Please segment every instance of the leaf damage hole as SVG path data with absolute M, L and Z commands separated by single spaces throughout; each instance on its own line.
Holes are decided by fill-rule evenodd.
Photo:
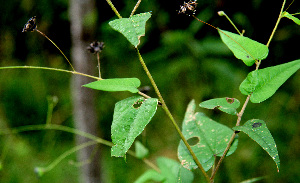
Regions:
M 262 126 L 262 123 L 257 122 L 253 124 L 252 123 L 252 128 L 256 128 Z
M 141 106 L 143 103 L 145 99 L 143 98 L 141 99 L 140 99 L 133 104 L 132 107 L 136 109 L 138 109 L 140 106 L 141 108 Z
M 192 137 L 187 140 L 187 141 L 190 146 L 194 146 L 199 143 L 200 139 L 199 141 L 199 137 Z
M 226 97 L 226 101 L 230 104 L 234 103 L 234 98 L 232 98 Z

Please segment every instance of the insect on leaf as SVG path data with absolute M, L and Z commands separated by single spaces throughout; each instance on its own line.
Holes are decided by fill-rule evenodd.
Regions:
M 119 32 L 124 35 L 129 42 L 136 47 L 139 45 L 140 41 L 140 37 L 145 35 L 145 25 L 147 20 L 151 17 L 151 13 L 149 12 L 145 13 L 143 13 L 131 16 L 132 17 L 126 18 L 122 18 L 114 20 L 109 22 L 109 25 L 115 30 Z
M 233 53 L 234 54 L 236 58 L 240 59 L 248 66 L 252 66 L 255 62 L 257 60 L 262 60 L 266 58 L 268 54 L 269 51 L 267 46 L 251 39 L 240 35 L 223 30 L 218 30 L 221 38 L 222 40 Z
M 280 161 L 278 153 L 276 144 L 270 132 L 267 127 L 265 122 L 261 120 L 255 119 L 253 119 L 248 121 L 242 126 L 237 126 L 233 128 L 233 129 L 237 131 L 241 131 L 245 133 L 252 139 L 257 143 L 271 156 L 275 163 L 276 163 L 278 172 L 279 172 L 280 165 Z
M 250 100 L 254 103 L 259 103 L 267 99 L 272 96 L 283 83 L 293 74 L 300 68 L 300 60 L 296 60 L 291 62 L 275 66 L 257 70 L 255 71 L 250 72 L 246 78 L 241 84 L 240 86 L 240 90 L 242 94 L 247 95 L 252 94 Z

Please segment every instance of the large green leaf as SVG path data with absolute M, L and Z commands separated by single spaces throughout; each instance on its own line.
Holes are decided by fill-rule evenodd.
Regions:
M 300 20 L 294 16 L 285 11 L 284 13 L 283 11 L 282 17 L 284 17 L 288 18 L 292 20 L 297 24 L 300 25 Z
M 111 150 L 111 156 L 121 157 L 125 156 L 126 153 L 134 141 L 137 136 L 143 131 L 146 126 L 150 121 L 154 115 L 157 109 L 158 99 L 153 98 L 145 99 L 140 96 L 134 96 L 123 100 L 116 103 L 114 111 L 113 120 L 111 128 L 111 135 L 112 141 L 114 145 Z
M 200 103 L 199 106 L 204 108 L 211 109 L 217 108 L 222 111 L 232 115 L 236 115 L 237 113 L 236 109 L 240 106 L 240 103 L 238 99 L 225 97 L 223 98 L 217 98 L 208 100 Z
M 113 79 L 107 79 L 95 81 L 91 83 L 82 86 L 97 90 L 108 91 L 129 91 L 133 93 L 136 93 L 140 91 L 137 89 L 140 85 L 141 83 L 139 79 L 135 78 L 117 78 Z
M 279 172 L 280 165 L 280 161 L 278 153 L 276 144 L 270 132 L 267 127 L 265 122 L 261 120 L 257 119 L 253 119 L 248 121 L 242 126 L 237 126 L 233 128 L 233 129 L 237 131 L 241 131 L 245 133 L 256 142 L 271 156 L 275 163 L 276 163 L 278 172 Z
M 300 68 L 300 60 L 296 60 L 291 62 L 275 66 L 262 69 L 250 72 L 245 80 L 242 82 L 240 86 L 240 90 L 242 94 L 247 95 L 252 94 L 250 100 L 254 103 L 259 103 L 267 99 L 272 96 L 283 83 L 293 74 Z
M 125 36 L 131 44 L 135 46 L 136 47 L 139 45 L 140 41 L 140 37 L 145 35 L 145 25 L 147 20 L 151 17 L 151 13 L 149 12 L 145 13 L 143 13 L 131 16 L 130 18 L 122 18 L 114 20 L 109 22 L 109 25 L 115 30 L 119 32 Z
M 213 166 L 216 156 L 222 156 L 222 155 L 228 144 L 230 138 L 234 132 L 233 130 L 224 125 L 218 123 L 207 117 L 201 113 L 195 113 L 195 109 L 196 105 L 193 99 L 188 106 L 183 123 L 182 128 L 182 132 L 185 137 L 188 141 L 196 155 L 206 172 Z M 181 141 L 178 148 L 178 157 L 184 167 L 188 169 L 193 169 L 197 168 L 197 166 L 193 159 L 188 150 L 182 141 Z M 227 156 L 231 155 L 237 148 L 238 140 L 236 139 L 233 143 L 230 149 L 227 154 Z M 189 142 L 194 141 L 193 144 Z
M 174 160 L 168 158 L 160 157 L 157 159 L 157 163 L 160 170 L 160 173 L 154 170 L 150 170 L 146 172 L 135 181 L 135 183 L 143 183 L 152 180 L 161 182 L 166 183 L 192 183 L 194 178 L 193 173 L 186 169 L 182 167 L 180 163 Z
M 266 58 L 268 54 L 269 51 L 267 46 L 251 39 L 240 35 L 223 30 L 219 30 L 219 34 L 220 34 L 222 40 L 233 53 L 234 54 L 236 58 L 240 59 L 248 66 L 250 66 L 254 64 L 256 60 L 262 60 Z

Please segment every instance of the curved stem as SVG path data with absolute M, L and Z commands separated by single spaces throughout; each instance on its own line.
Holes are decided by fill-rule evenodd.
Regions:
M 182 133 L 179 127 L 171 113 L 168 108 L 157 86 L 145 63 L 138 49 L 139 48 L 135 48 L 139 58 L 140 62 L 148 77 L 149 78 L 152 85 L 162 104 L 162 108 L 163 108 L 167 115 L 171 120 L 172 123 L 179 135 L 182 140 L 189 151 L 195 162 L 204 175 L 208 182 L 209 182 L 209 177 L 200 163 L 198 159 L 193 151 L 191 147 L 188 143 L 186 139 Z

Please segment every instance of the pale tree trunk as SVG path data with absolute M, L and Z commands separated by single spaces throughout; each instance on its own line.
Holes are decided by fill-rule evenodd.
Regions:
M 96 64 L 91 57 L 92 55 L 86 49 L 89 43 L 85 42 L 83 35 L 87 35 L 92 34 L 93 30 L 88 30 L 91 32 L 84 32 L 83 24 L 83 19 L 87 13 L 89 13 L 95 8 L 95 4 L 94 0 L 70 0 L 70 8 L 69 12 L 71 27 L 72 49 L 71 56 L 74 67 L 76 71 L 92 75 L 96 68 Z M 94 81 L 89 78 L 77 75 L 73 75 L 72 82 L 71 91 L 72 89 L 74 121 L 76 129 L 98 136 L 98 129 L 97 117 L 94 105 L 95 98 L 94 91 L 90 89 L 81 86 L 92 81 Z M 97 152 L 91 160 L 91 162 L 80 167 L 80 183 L 97 183 L 101 182 L 100 163 L 100 155 L 99 150 Z M 90 146 L 78 152 L 77 156 L 78 161 L 85 161 L 90 159 L 92 154 L 94 154 L 96 146 Z M 78 145 L 83 143 L 89 141 L 88 139 L 78 136 L 76 138 L 76 144 Z

